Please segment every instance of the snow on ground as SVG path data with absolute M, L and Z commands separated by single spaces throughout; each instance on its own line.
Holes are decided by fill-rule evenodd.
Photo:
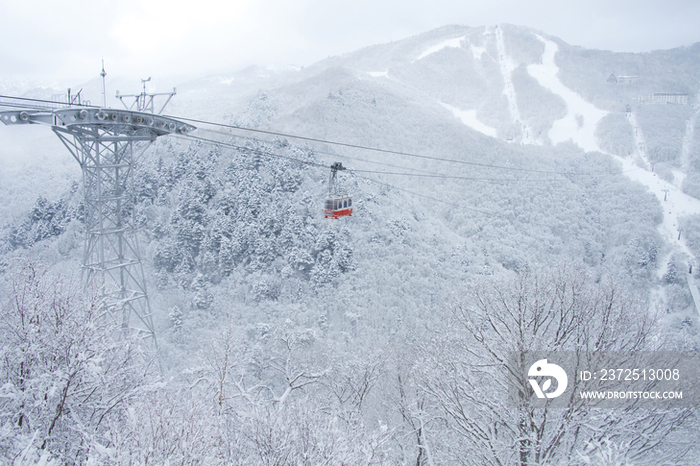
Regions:
M 691 262 L 695 262 L 695 257 L 685 243 L 682 230 L 679 233 L 679 218 L 688 215 L 700 213 L 700 201 L 682 192 L 682 184 L 685 174 L 681 171 L 673 170 L 674 182 L 670 183 L 659 178 L 653 171 L 653 167 L 648 158 L 646 151 L 646 144 L 643 133 L 637 122 L 636 117 L 633 112 L 628 112 L 627 116 L 634 130 L 634 134 L 637 150 L 637 154 L 644 164 L 644 168 L 638 166 L 630 159 L 615 157 L 623 166 L 624 173 L 630 178 L 645 185 L 655 194 L 662 206 L 664 215 L 663 223 L 659 227 L 659 231 L 663 238 L 672 246 L 672 250 L 660 261 L 656 276 L 661 279 L 667 271 L 668 262 L 673 254 L 679 251 L 687 255 Z M 698 291 L 692 276 L 687 275 L 688 284 L 695 302 L 696 308 L 700 313 L 700 303 L 697 299 Z M 653 302 L 664 303 L 666 298 L 662 288 L 651 294 Z
M 670 244 L 674 244 L 692 258 L 694 257 L 685 244 L 681 233 L 681 241 L 678 240 L 678 218 L 687 215 L 700 213 L 700 200 L 683 193 L 681 189 L 685 173 L 673 170 L 674 182 L 670 183 L 659 178 L 653 171 L 653 166 L 646 155 L 646 143 L 641 129 L 638 125 L 634 113 L 630 111 L 627 116 L 634 129 L 634 135 L 637 148 L 637 153 L 646 166 L 643 168 L 639 167 L 630 159 L 617 158 L 623 165 L 625 174 L 632 179 L 645 185 L 656 195 L 664 208 L 664 222 L 659 229 L 661 234 Z
M 463 36 L 461 37 L 447 40 L 437 45 L 430 48 L 422 53 L 419 57 L 414 60 L 414 62 L 422 59 L 429 55 L 439 51 L 447 47 L 459 48 L 462 44 L 462 42 L 467 36 Z
M 446 103 L 440 102 L 441 105 L 452 112 L 454 116 L 458 118 L 466 125 L 477 131 L 478 131 L 488 136 L 496 137 L 497 133 L 496 128 L 488 126 L 479 121 L 476 116 L 476 110 L 461 110 Z
M 691 263 L 697 264 L 694 255 L 687 246 L 682 231 L 679 231 L 679 218 L 690 214 L 700 214 L 700 200 L 687 195 L 681 191 L 680 187 L 661 179 L 654 173 L 638 166 L 630 159 L 614 156 L 622 165 L 624 174 L 633 180 L 637 181 L 648 187 L 651 192 L 658 198 L 663 209 L 664 219 L 658 229 L 663 238 L 672 246 L 672 250 L 660 261 L 657 276 L 661 279 L 667 270 L 667 264 L 672 254 L 679 251 L 687 256 Z M 700 313 L 700 300 L 696 299 L 699 295 L 695 283 L 691 275 L 685 274 L 695 303 L 696 309 Z M 660 304 L 665 302 L 665 295 L 663 289 L 658 290 L 651 290 L 651 301 Z
M 681 168 L 687 172 L 689 168 L 690 160 L 690 151 L 694 133 L 694 129 L 697 119 L 700 114 L 700 103 L 696 98 L 695 111 L 686 123 L 686 128 L 683 139 L 681 157 Z
M 646 142 L 642 131 L 637 122 L 636 117 L 633 112 L 628 112 L 627 117 L 631 124 L 633 128 L 635 143 L 637 149 L 637 153 L 644 162 L 647 168 L 652 166 L 652 172 L 653 170 L 652 164 L 650 163 L 646 153 Z
M 368 72 L 369 75 L 373 77 L 388 77 L 388 70 L 386 71 L 382 71 Z
M 580 95 L 563 85 L 557 76 L 559 70 L 553 58 L 558 50 L 557 44 L 536 34 L 537 38 L 545 44 L 545 51 L 542 58 L 543 63 L 539 65 L 531 65 L 527 67 L 528 73 L 542 85 L 563 98 L 568 108 L 568 114 L 563 118 L 554 122 L 553 126 L 549 132 L 549 136 L 553 144 L 566 141 L 570 139 L 586 151 L 600 151 L 594 135 L 598 123 L 607 113 L 584 100 Z
M 511 76 L 517 65 L 506 55 L 502 30 L 496 25 L 495 32 L 496 41 L 498 52 L 498 60 L 500 69 L 504 82 L 504 89 L 503 94 L 507 97 L 509 110 L 512 120 L 521 128 L 522 138 L 520 142 L 523 144 L 542 144 L 533 138 L 531 129 L 522 121 L 517 104 L 516 93 L 512 81 Z
M 470 45 L 470 51 L 471 51 L 473 55 L 475 60 L 479 60 L 483 57 L 482 56 L 486 51 L 486 49 L 482 47 L 475 46 L 471 44 Z
M 679 233 L 679 217 L 694 214 L 700 214 L 700 201 L 682 192 L 677 186 L 662 179 L 652 172 L 639 167 L 630 159 L 614 156 L 622 164 L 624 174 L 633 180 L 637 181 L 648 187 L 651 192 L 656 195 L 664 210 L 664 220 L 659 229 L 663 237 L 671 244 L 676 246 L 691 257 L 694 257 L 685 244 L 681 232 L 681 240 L 678 239 Z
M 677 188 L 682 190 L 683 183 L 685 179 L 686 175 L 684 172 L 677 170 L 671 170 L 672 173 L 674 177 L 673 179 L 673 183 Z

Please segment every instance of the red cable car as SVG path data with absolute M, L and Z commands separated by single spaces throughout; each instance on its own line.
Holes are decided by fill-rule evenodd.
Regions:
M 352 212 L 352 196 L 345 194 L 341 194 L 337 181 L 337 171 L 346 169 L 340 162 L 336 162 L 331 165 L 331 174 L 329 182 L 329 194 L 325 201 L 324 208 L 324 217 L 336 219 L 343 216 L 351 216 Z
M 336 219 L 342 216 L 351 216 L 352 212 L 352 197 L 348 196 L 342 197 L 328 197 L 325 201 L 324 214 L 325 218 L 332 218 Z

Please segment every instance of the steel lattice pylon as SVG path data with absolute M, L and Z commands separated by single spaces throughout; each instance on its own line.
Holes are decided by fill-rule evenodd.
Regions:
M 115 317 L 120 318 L 123 331 L 135 330 L 155 338 L 155 332 L 137 236 L 135 209 L 134 177 L 139 160 L 158 136 L 175 133 L 186 133 L 196 128 L 173 119 L 134 111 L 90 108 L 66 108 L 52 111 L 26 110 L 0 112 L 0 120 L 9 125 L 39 123 L 48 124 L 82 167 L 84 188 L 85 226 L 85 240 L 83 257 L 84 279 L 87 286 L 96 287 L 107 299 L 109 309 Z
M 105 295 L 111 297 L 109 306 L 121 310 L 122 329 L 126 330 L 130 325 L 131 313 L 135 314 L 150 335 L 155 335 L 136 232 L 134 207 L 135 203 L 133 183 L 136 164 L 155 137 L 150 135 L 143 136 L 120 134 L 112 128 L 89 127 L 53 128 L 55 132 L 81 166 L 83 175 L 84 199 L 85 242 L 83 255 L 84 279 L 88 286 L 96 287 Z

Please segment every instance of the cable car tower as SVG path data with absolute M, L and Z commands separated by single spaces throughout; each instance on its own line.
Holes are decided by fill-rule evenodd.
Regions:
M 80 105 L 56 104 L 53 109 L 38 108 L 24 100 L 18 100 L 11 105 L 0 105 L 16 109 L 8 111 L 0 111 L 0 120 L 7 125 L 43 124 L 49 126 L 81 166 L 83 178 L 85 217 L 85 238 L 82 262 L 84 283 L 88 287 L 94 287 L 106 298 L 109 310 L 113 317 L 121 320 L 122 332 L 136 331 L 146 337 L 152 337 L 155 344 L 155 333 L 137 236 L 135 208 L 134 176 L 139 162 L 148 148 L 159 136 L 188 133 L 196 128 L 184 122 L 143 111 L 147 108 L 139 106 L 139 111 L 113 109 Z M 28 108 L 16 108 L 22 103 Z M 153 100 L 150 95 L 151 110 Z

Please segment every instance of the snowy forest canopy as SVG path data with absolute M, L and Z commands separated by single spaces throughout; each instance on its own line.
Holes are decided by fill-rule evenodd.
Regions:
M 606 156 L 559 148 L 555 166 L 591 170 L 602 176 L 558 180 L 555 189 L 537 189 L 526 183 L 511 186 L 444 184 L 436 191 L 441 198 L 468 199 L 470 210 L 412 198 L 396 188 L 348 176 L 356 200 L 353 218 L 324 221 L 319 212 L 327 174 L 290 161 L 260 157 L 260 149 L 314 161 L 314 151 L 284 143 L 244 142 L 252 151 L 164 140 L 140 169 L 135 189 L 143 241 L 149 247 L 148 274 L 158 329 L 158 354 L 136 342 L 104 339 L 116 334 L 96 297 L 83 299 L 77 282 L 35 264 L 21 265 L 27 256 L 63 262 L 80 251 L 81 196 L 70 191 L 55 203 L 41 198 L 27 216 L 6 230 L 6 286 L 3 327 L 5 458 L 46 457 L 121 464 L 174 461 L 237 464 L 384 464 L 405 463 L 509 464 L 517 450 L 541 462 L 613 454 L 637 463 L 652 443 L 668 458 L 680 460 L 689 454 L 683 434 L 695 421 L 688 410 L 619 415 L 580 413 L 572 420 L 530 411 L 536 431 L 515 429 L 502 384 L 484 387 L 490 396 L 474 403 L 473 381 L 487 376 L 474 372 L 469 360 L 484 361 L 466 318 L 506 311 L 492 303 L 493 309 L 476 309 L 473 291 L 508 293 L 509 300 L 552 301 L 560 290 L 582 310 L 600 294 L 609 299 L 619 326 L 630 329 L 656 312 L 631 296 L 656 284 L 655 270 L 664 246 L 655 228 L 662 216 L 653 198 L 624 178 Z M 687 349 L 695 344 L 691 326 L 679 325 L 680 334 L 654 320 L 640 335 L 628 334 L 638 349 Z M 591 342 L 554 340 L 553 333 L 536 330 L 521 343 L 505 334 L 493 341 L 495 351 L 506 352 L 523 343 L 537 349 L 575 349 Z M 682 281 L 669 273 L 664 279 L 683 307 L 689 304 Z M 590 430 L 553 447 L 558 432 L 585 426 Z M 635 429 L 648 424 L 651 438 L 635 444 Z M 589 326 L 603 317 L 596 312 L 569 325 Z M 622 341 L 611 339 L 609 349 L 631 349 Z M 499 447 L 524 437 L 528 440 L 517 448 Z M 524 321 L 542 309 L 524 308 Z M 487 441 L 474 435 L 487 427 Z M 503 374 L 496 364 L 492 380 Z M 536 166 L 547 167 L 547 156 Z

